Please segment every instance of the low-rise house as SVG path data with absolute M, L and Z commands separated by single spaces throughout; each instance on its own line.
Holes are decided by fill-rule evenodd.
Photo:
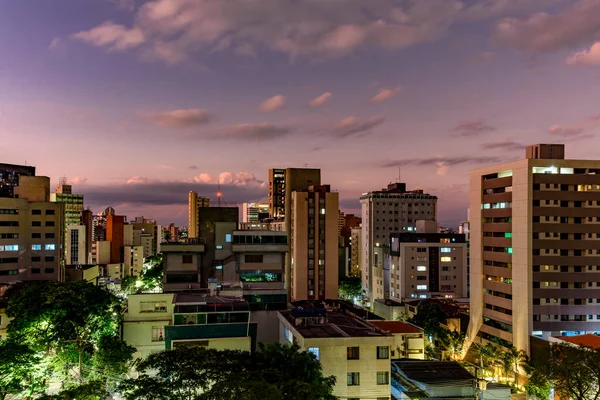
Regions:
M 370 323 L 383 331 L 391 333 L 395 337 L 395 342 L 391 350 L 391 359 L 401 359 L 405 358 L 414 359 L 424 359 L 424 348 L 425 350 L 423 329 L 407 322 L 395 321 L 379 321 L 371 320 Z

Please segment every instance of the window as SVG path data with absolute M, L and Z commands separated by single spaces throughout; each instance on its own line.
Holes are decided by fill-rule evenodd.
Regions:
M 41 210 L 37 209 L 33 209 L 32 211 L 32 215 L 41 215 Z
M 144 301 L 146 302 L 140 302 L 140 312 L 146 313 L 157 312 L 166 312 L 167 310 L 167 302 L 165 301 L 158 301 L 154 302 L 148 301 Z
M 320 348 L 316 347 L 315 347 L 308 348 L 307 352 L 314 354 L 316 360 L 320 360 Z
M 19 246 L 17 245 L 3 245 L 5 246 L 0 245 L 0 251 L 18 251 Z
M 350 386 L 359 386 L 360 384 L 360 378 L 359 380 L 360 373 L 358 372 L 348 372 L 347 377 L 347 385 Z
M 0 233 L 0 239 L 18 239 L 19 236 L 18 233 Z
M 189 255 L 185 254 L 186 255 L 182 255 L 182 263 L 185 264 L 192 264 L 193 262 L 193 255 Z
M 443 262 L 451 262 L 452 260 L 452 258 L 450 257 L 444 256 L 446 257 L 440 257 L 440 261 Z
M 31 259 L 32 262 L 41 262 L 41 257 L 37 256 L 32 256 Z
M 18 209 L 0 209 L 0 214 L 7 214 L 14 215 L 18 215 L 19 213 Z
M 216 250 L 222 250 L 223 248 L 223 246 L 221 245 L 217 245 L 216 248 Z
M 440 249 L 441 254 L 442 253 L 447 253 L 451 252 L 451 248 L 444 248 L 446 247 Z
M 246 254 L 244 257 L 245 264 L 246 263 L 263 263 L 263 255 L 261 254 Z
M 389 359 L 389 347 L 387 346 L 377 346 L 377 359 Z
M 420 247 L 415 250 L 418 252 L 425 252 L 428 250 L 424 247 Z
M 417 266 L 417 271 L 422 272 L 427 271 L 427 267 L 425 266 Z
M 55 215 L 55 211 L 56 210 L 48 209 L 45 211 L 46 215 Z
M 40 239 L 41 237 L 41 233 L 32 233 L 31 235 L 32 239 Z
M 54 273 L 54 268 L 45 268 L 44 271 L 46 273 Z
M 416 288 L 418 290 L 427 290 L 427 285 L 417 285 Z
M 152 341 L 155 342 L 162 341 L 166 340 L 163 338 L 165 337 L 164 332 L 164 327 L 160 326 L 161 327 L 152 327 Z
M 290 343 L 293 343 L 293 335 L 291 331 L 286 327 L 284 327 L 284 336 L 286 340 Z
M 45 226 L 48 227 L 53 227 L 55 226 L 55 222 L 53 221 L 46 221 Z
M 45 256 L 45 259 L 44 257 L 45 262 L 54 262 L 55 260 L 54 256 Z
M 226 233 L 225 238 L 226 243 L 231 243 L 232 241 L 232 234 L 227 234 Z
M 51 239 L 55 238 L 55 234 L 53 233 L 46 233 L 45 236 L 45 238 L 50 239 Z
M 377 372 L 377 385 L 385 385 L 389 384 L 389 372 L 387 371 L 383 371 L 381 372 Z
M 359 347 L 347 347 L 347 360 L 358 360 L 359 358 Z
M 42 249 L 42 245 L 40 244 L 34 244 L 31 246 L 31 250 L 38 251 Z
M 53 251 L 56 250 L 56 245 L 54 244 L 46 244 L 45 246 L 45 250 L 49 251 Z
M 223 268 L 223 266 L 222 265 L 218 265 L 217 267 L 216 265 L 216 270 L 222 270 Z
M 17 227 L 19 226 L 19 222 L 17 221 L 0 221 L 0 226 L 7 227 Z

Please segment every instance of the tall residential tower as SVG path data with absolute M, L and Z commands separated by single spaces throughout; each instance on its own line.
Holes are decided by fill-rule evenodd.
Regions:
M 199 234 L 198 215 L 198 209 L 202 207 L 210 207 L 210 199 L 203 197 L 199 197 L 197 192 L 191 191 L 189 192 L 188 207 L 188 238 L 197 238 Z

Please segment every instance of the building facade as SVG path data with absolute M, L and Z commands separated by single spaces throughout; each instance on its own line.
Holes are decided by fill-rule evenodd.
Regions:
M 190 190 L 188 201 L 188 238 L 197 238 L 199 234 L 198 215 L 198 209 L 204 207 L 210 207 L 210 200 L 207 198 L 199 196 L 196 192 Z
M 242 223 L 257 223 L 269 217 L 269 204 L 265 203 L 259 203 L 254 202 L 250 203 L 242 203 Z
M 365 193 L 360 198 L 362 212 L 361 217 L 362 224 L 361 255 L 363 296 L 369 305 L 381 295 L 374 292 L 374 280 L 375 252 L 376 247 L 389 246 L 390 234 L 394 232 L 411 232 L 416 231 L 416 221 L 421 220 L 437 220 L 437 197 L 426 193 L 421 190 L 407 191 L 405 183 L 392 183 L 386 189 Z
M 8 164 L 0 163 L 0 198 L 14 198 L 14 190 L 19 184 L 19 176 L 35 176 L 35 167 L 31 166 Z
M 564 160 L 564 145 L 542 144 L 527 147 L 526 159 L 471 171 L 470 193 L 471 321 L 468 337 L 489 340 L 496 338 L 502 343 L 529 352 L 531 335 L 546 337 L 600 332 L 600 213 L 600 160 Z
M 91 254 L 87 254 L 86 229 L 85 225 L 71 225 L 66 228 L 67 233 L 65 246 L 66 250 L 66 256 L 65 263 L 68 265 L 86 265 L 91 263 Z
M 390 241 L 391 256 L 389 298 L 399 301 L 421 298 L 442 297 L 447 298 L 462 298 L 467 297 L 467 245 L 463 234 L 425 232 L 421 233 L 407 232 L 405 233 L 392 233 Z
M 291 281 L 290 296 L 292 300 L 338 299 L 338 214 L 339 198 L 338 193 L 331 192 L 329 185 L 310 186 L 306 192 L 296 191 L 292 193 L 292 201 L 290 218 L 291 224 L 290 236 L 291 240 L 290 252 L 291 256 Z

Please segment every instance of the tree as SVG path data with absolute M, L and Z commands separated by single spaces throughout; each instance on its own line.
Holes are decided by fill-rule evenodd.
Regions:
M 49 367 L 48 375 L 53 375 L 62 382 L 64 388 L 81 383 L 93 376 L 101 377 L 102 381 L 108 383 L 110 378 L 126 370 L 125 366 L 131 359 L 134 349 L 124 343 L 117 335 L 121 306 L 118 298 L 98 287 L 86 282 L 79 281 L 66 283 L 54 282 L 31 283 L 25 286 L 8 302 L 7 315 L 13 318 L 7 328 L 9 340 L 26 347 L 36 354 L 43 354 L 42 359 Z
M 362 294 L 362 283 L 360 277 L 350 277 L 344 281 L 340 282 L 338 289 L 339 295 L 340 298 L 348 301 L 353 302 L 355 298 L 360 298 Z
M 547 387 L 548 383 L 552 383 L 557 394 L 562 398 L 567 398 L 577 400 L 596 400 L 600 398 L 600 350 L 563 344 L 552 344 L 543 355 L 539 355 L 535 362 L 530 363 L 531 379 L 542 387 L 531 388 L 531 390 L 542 391 Z
M 518 381 L 519 369 L 526 365 L 528 358 L 525 352 L 521 350 L 519 350 L 512 345 L 504 354 L 504 359 L 506 363 L 513 372 L 515 384 L 518 388 Z
M 464 346 L 465 339 L 465 335 L 458 331 L 452 331 L 445 329 L 440 332 L 438 339 L 439 344 L 443 352 L 447 353 L 450 360 L 460 360 L 462 357 Z
M 5 340 L 0 343 L 0 400 L 4 400 L 9 395 L 15 395 L 20 393 L 26 396 L 32 396 L 38 394 L 43 393 L 46 387 L 44 366 L 41 357 L 27 346 Z
M 251 354 L 247 352 L 228 350 L 220 351 L 200 347 L 180 348 L 151 354 L 136 367 L 142 373 L 138 378 L 126 380 L 120 387 L 125 398 L 131 400 L 161 399 L 186 400 L 232 400 L 236 399 L 277 400 L 289 399 L 294 400 L 306 399 L 311 400 L 333 399 L 331 393 L 335 381 L 333 377 L 323 377 L 320 364 L 311 353 L 299 352 L 297 346 L 284 346 L 276 343 L 266 346 L 260 345 L 260 351 Z
M 425 334 L 434 338 L 444 334 L 444 329 L 440 324 L 445 324 L 447 319 L 449 316 L 443 309 L 439 302 L 429 301 L 421 301 L 417 307 L 416 314 L 407 321 L 422 328 L 423 328 Z

